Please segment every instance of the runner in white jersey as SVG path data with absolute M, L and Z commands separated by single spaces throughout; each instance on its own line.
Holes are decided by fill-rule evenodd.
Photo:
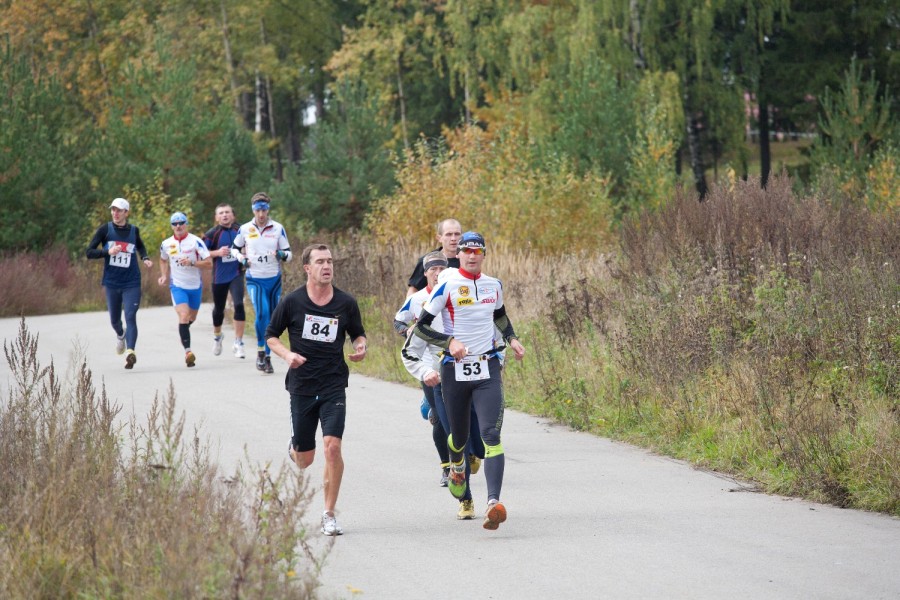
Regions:
M 270 357 L 271 351 L 266 341 L 265 333 L 270 317 L 280 298 L 282 285 L 281 263 L 292 260 L 292 254 L 284 227 L 279 223 L 269 218 L 270 199 L 265 193 L 259 192 L 250 199 L 254 214 L 253 220 L 241 226 L 233 243 L 232 253 L 246 269 L 246 286 L 256 315 L 255 324 L 258 345 L 256 366 L 257 370 L 270 374 L 274 372 Z
M 188 218 L 183 212 L 175 212 L 169 217 L 174 234 L 160 244 L 160 265 L 161 275 L 158 280 L 159 285 L 164 285 L 169 282 L 172 301 L 178 316 L 180 338 L 185 354 L 185 362 L 188 367 L 195 366 L 196 357 L 191 350 L 190 326 L 196 319 L 201 302 L 202 290 L 202 280 L 200 268 L 211 268 L 212 260 L 208 249 L 200 238 L 188 232 Z
M 442 350 L 410 332 L 400 354 L 407 372 L 420 381 L 432 414 L 432 436 L 441 461 L 442 471 L 441 486 L 448 486 L 450 463 L 447 437 L 450 427 L 443 399 L 440 378 Z M 422 311 L 423 306 L 436 285 L 440 273 L 446 269 L 448 261 L 443 253 L 436 251 L 424 256 L 422 260 L 426 279 L 426 287 L 410 296 L 395 316 L 395 328 L 404 332 L 413 325 Z M 466 476 L 469 482 L 469 475 L 477 473 L 484 455 L 484 446 L 481 440 L 477 417 L 473 411 L 470 430 L 470 439 L 467 450 L 468 458 Z M 459 500 L 457 516 L 459 520 L 475 519 L 475 511 L 470 486 Z M 442 331 L 441 316 L 437 315 L 431 324 L 434 329 Z
M 517 338 L 504 306 L 502 284 L 498 279 L 482 274 L 482 266 L 485 256 L 485 242 L 483 236 L 474 232 L 465 232 L 459 242 L 460 268 L 444 270 L 414 329 L 414 334 L 445 350 L 441 371 L 443 394 L 451 431 L 448 441 L 451 461 L 449 488 L 454 497 L 461 498 L 468 488 L 465 475 L 464 451 L 469 437 L 470 411 L 473 406 L 478 417 L 480 433 L 485 446 L 484 467 L 488 490 L 488 504 L 483 523 L 484 529 L 495 530 L 508 518 L 506 508 L 500 501 L 505 459 L 501 438 L 504 406 L 499 348 L 494 340 L 494 326 L 498 329 L 518 360 L 524 358 L 525 350 Z M 442 317 L 444 332 L 439 332 L 431 326 L 439 313 Z

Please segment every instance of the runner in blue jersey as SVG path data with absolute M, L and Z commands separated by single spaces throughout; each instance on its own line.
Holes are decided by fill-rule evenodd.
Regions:
M 501 435 L 504 407 L 500 355 L 494 334 L 495 326 L 502 334 L 503 339 L 519 361 L 524 357 L 525 349 L 518 340 L 505 309 L 502 285 L 499 280 L 481 272 L 486 249 L 484 237 L 477 232 L 465 232 L 459 242 L 460 268 L 445 270 L 423 309 L 413 333 L 446 351 L 441 368 L 441 379 L 451 432 L 448 440 L 451 462 L 449 488 L 454 497 L 461 498 L 467 489 L 464 451 L 469 437 L 470 411 L 473 406 L 478 416 L 481 436 L 485 446 L 484 470 L 488 489 L 488 503 L 483 523 L 484 529 L 495 530 L 507 519 L 507 511 L 500 499 L 505 463 Z M 437 331 L 432 325 L 437 315 L 442 317 L 443 331 Z
M 86 250 L 87 259 L 104 259 L 102 283 L 105 291 L 111 325 L 117 335 L 116 354 L 126 354 L 125 369 L 132 369 L 136 361 L 135 351 L 138 332 L 136 316 L 141 300 L 141 275 L 138 262 L 139 258 L 147 269 L 152 268 L 153 263 L 148 256 L 137 226 L 128 223 L 130 208 L 129 202 L 122 198 L 115 198 L 109 206 L 112 220 L 102 225 L 97 229 Z M 125 328 L 122 324 L 123 308 L 125 317 Z
M 358 303 L 351 295 L 333 286 L 333 259 L 329 248 L 322 243 L 304 248 L 302 259 L 308 282 L 283 298 L 273 313 L 266 332 L 268 344 L 276 354 L 287 362 L 289 369 L 285 380 L 290 396 L 292 435 L 289 447 L 290 458 L 303 470 L 311 465 L 315 457 L 316 431 L 321 421 L 324 450 L 324 498 L 325 510 L 322 516 L 322 531 L 326 536 L 342 535 L 343 531 L 336 521 L 335 508 L 343 475 L 342 442 L 346 413 L 346 391 L 350 372 L 344 358 L 344 344 L 348 337 L 353 349 L 346 357 L 355 362 L 362 361 L 366 356 L 367 344 Z M 286 329 L 289 336 L 289 349 L 278 339 Z
M 158 280 L 159 285 L 165 285 L 168 280 L 173 305 L 178 316 L 179 334 L 185 354 L 186 367 L 195 367 L 196 356 L 191 349 L 190 327 L 195 320 L 201 304 L 202 292 L 202 279 L 200 268 L 210 268 L 212 263 L 209 252 L 201 239 L 188 231 L 188 218 L 183 212 L 175 212 L 170 217 L 170 224 L 173 230 L 173 235 L 163 241 L 160 246 L 160 268 L 161 274 Z
M 280 299 L 282 288 L 282 270 L 281 263 L 292 260 L 292 254 L 284 227 L 279 223 L 269 218 L 270 198 L 264 193 L 259 192 L 250 199 L 254 214 L 253 220 L 241 226 L 233 243 L 232 254 L 246 269 L 246 286 L 256 315 L 255 324 L 257 339 L 257 352 L 256 369 L 269 374 L 274 373 L 270 357 L 271 350 L 266 342 L 265 333 L 272 312 Z
M 245 355 L 243 336 L 245 324 L 244 289 L 244 275 L 238 261 L 231 253 L 231 247 L 239 231 L 232 207 L 227 204 L 219 204 L 215 211 L 216 226 L 207 231 L 203 240 L 213 258 L 212 293 L 213 299 L 212 315 L 214 334 L 213 355 L 221 355 L 224 336 L 222 329 L 228 295 L 231 294 L 233 306 L 233 320 L 235 335 L 233 346 L 233 353 L 235 357 L 243 359 Z

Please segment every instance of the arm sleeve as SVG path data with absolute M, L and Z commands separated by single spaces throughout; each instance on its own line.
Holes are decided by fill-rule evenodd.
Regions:
M 288 303 L 286 296 L 280 300 L 272 313 L 268 324 L 266 328 L 264 338 L 279 338 L 287 327 L 286 314 L 291 310 L 286 307 Z
M 351 304 L 347 331 L 348 332 L 351 342 L 361 336 L 365 337 L 365 332 L 358 303 L 354 299 Z
M 413 331 L 413 335 L 417 336 L 426 342 L 445 349 L 449 349 L 449 344 L 452 336 L 437 331 L 431 326 L 435 317 L 424 308 L 419 318 Z
M 88 246 L 85 254 L 88 259 L 102 259 L 106 254 L 106 250 L 103 246 L 106 239 L 107 224 L 103 224 L 97 229 Z
M 493 316 L 495 325 L 502 335 L 503 338 L 508 344 L 511 339 L 517 338 L 511 322 L 506 314 L 505 306 L 501 306 L 500 308 L 494 311 Z
M 146 248 L 140 234 L 139 228 L 135 225 L 135 249 L 142 260 L 146 260 L 149 258 L 147 253 Z

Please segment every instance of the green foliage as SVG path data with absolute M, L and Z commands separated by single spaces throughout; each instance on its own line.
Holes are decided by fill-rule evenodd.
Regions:
M 113 103 L 103 139 L 92 159 L 97 179 L 97 188 L 101 196 L 116 196 L 128 185 L 146 186 L 161 173 L 163 190 L 175 197 L 190 195 L 210 214 L 219 202 L 234 202 L 245 197 L 244 187 L 261 167 L 258 154 L 248 133 L 240 129 L 228 107 L 222 106 L 212 111 L 200 101 L 194 86 L 195 71 L 190 64 L 174 62 L 165 40 L 160 38 L 153 64 L 128 67 L 125 83 L 114 91 Z
M 0 53 L 0 198 L 0 254 L 18 250 L 39 250 L 63 242 L 71 249 L 81 243 L 72 233 L 82 228 L 84 215 L 79 209 L 77 197 L 84 187 L 78 158 L 88 140 L 72 136 L 66 108 L 67 99 L 60 83 L 43 72 L 33 72 L 27 58 L 5 45 Z
M 394 184 L 391 158 L 387 145 L 391 137 L 390 129 L 378 115 L 377 103 L 367 96 L 364 86 L 345 83 L 339 89 L 332 107 L 325 120 L 312 126 L 305 159 L 300 165 L 288 169 L 284 183 L 276 186 L 272 193 L 283 199 L 287 212 L 311 223 L 315 229 L 340 230 L 360 227 L 373 198 L 390 193 Z

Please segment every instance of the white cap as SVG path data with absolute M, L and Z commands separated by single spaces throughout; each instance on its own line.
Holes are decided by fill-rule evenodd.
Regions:
M 121 210 L 130 211 L 130 205 L 128 201 L 123 198 L 115 198 L 112 202 L 108 208 L 117 208 Z

